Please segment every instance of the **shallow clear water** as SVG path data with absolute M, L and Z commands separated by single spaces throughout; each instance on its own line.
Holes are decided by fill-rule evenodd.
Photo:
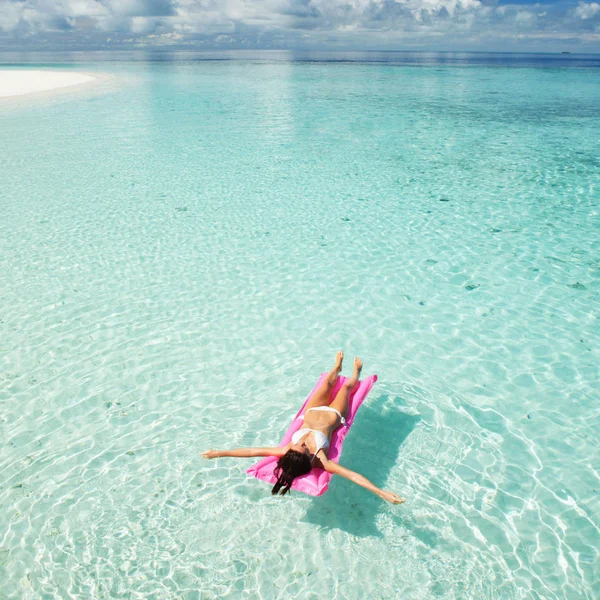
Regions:
M 600 76 L 597 68 L 498 68 L 476 61 L 463 65 L 305 62 L 236 59 L 227 61 L 73 63 L 63 68 L 111 73 L 115 80 L 106 90 L 0 109 L 0 597 L 15 598 L 321 598 L 586 598 L 600 598 L 600 482 L 599 337 Z M 345 444 L 343 463 L 409 500 L 395 507 L 347 481 L 335 479 L 324 497 L 271 498 L 267 485 L 244 475 L 250 460 L 203 461 L 199 453 L 206 448 L 277 444 L 295 411 L 340 347 L 347 353 L 347 372 L 355 354 L 380 377 Z

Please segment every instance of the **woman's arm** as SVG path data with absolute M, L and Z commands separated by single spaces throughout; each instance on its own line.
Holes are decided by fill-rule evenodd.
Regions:
M 363 476 L 340 465 L 324 457 L 324 453 L 320 451 L 319 456 L 325 470 L 330 473 L 340 475 L 380 496 L 381 498 L 394 504 L 400 504 L 406 501 L 395 493 L 382 490 L 376 486 Z
M 245 448 L 231 449 L 233 450 L 208 450 L 203 452 L 202 456 L 207 459 L 212 459 L 222 457 L 238 457 L 242 458 L 264 456 L 272 456 L 281 457 L 288 451 L 288 445 L 280 447 Z

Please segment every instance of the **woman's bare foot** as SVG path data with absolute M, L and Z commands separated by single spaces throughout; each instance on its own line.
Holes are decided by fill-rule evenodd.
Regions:
M 348 380 L 348 384 L 353 388 L 358 382 L 363 365 L 361 358 L 356 357 L 354 361 L 354 369 L 352 377 Z
M 337 381 L 339 375 L 342 369 L 342 364 L 344 356 L 343 351 L 339 350 L 336 355 L 334 367 L 332 369 L 328 374 L 327 379 L 328 385 L 330 389 L 334 387 Z

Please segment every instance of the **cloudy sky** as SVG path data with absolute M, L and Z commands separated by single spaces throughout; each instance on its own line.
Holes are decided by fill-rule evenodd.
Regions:
M 196 49 L 234 48 L 397 50 L 476 50 L 600 52 L 600 3 L 574 0 L 544 0 L 540 2 L 495 0 L 0 0 L 0 50 L 98 50 L 147 48 Z

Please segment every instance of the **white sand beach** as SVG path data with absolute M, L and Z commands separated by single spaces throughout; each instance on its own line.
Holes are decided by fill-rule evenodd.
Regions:
M 0 70 L 0 98 L 14 97 L 41 92 L 47 92 L 73 86 L 76 86 L 96 80 L 95 76 L 88 74 L 73 72 L 34 70 Z

